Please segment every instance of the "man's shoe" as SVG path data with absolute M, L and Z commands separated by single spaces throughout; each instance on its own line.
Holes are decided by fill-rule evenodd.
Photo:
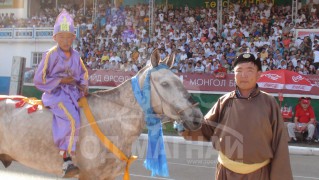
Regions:
M 317 143 L 319 142 L 319 137 L 318 139 L 314 139 L 314 142 Z
M 63 172 L 63 176 L 61 177 L 66 178 L 71 178 L 79 174 L 79 169 L 78 167 L 74 165 L 72 161 L 67 161 L 63 163 L 63 167 L 62 168 Z
M 287 143 L 297 143 L 299 141 L 295 138 L 291 138 L 291 140 Z
M 306 139 L 307 144 L 308 143 L 312 143 L 312 138 L 308 137 Z

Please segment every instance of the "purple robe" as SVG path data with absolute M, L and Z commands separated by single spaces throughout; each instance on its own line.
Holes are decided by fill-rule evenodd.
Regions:
M 77 100 L 83 96 L 83 92 L 81 92 L 77 86 L 83 85 L 88 86 L 87 71 L 85 67 L 81 62 L 79 53 L 71 48 L 71 55 L 68 60 L 63 51 L 58 47 L 51 49 L 43 54 L 43 58 L 38 67 L 34 77 L 34 83 L 37 89 L 43 91 L 42 99 L 44 106 L 49 107 L 53 114 L 53 136 L 55 144 L 62 150 L 75 152 L 75 147 L 80 126 L 80 119 L 79 108 Z M 61 78 L 71 76 L 77 81 L 77 85 L 64 84 L 60 84 Z

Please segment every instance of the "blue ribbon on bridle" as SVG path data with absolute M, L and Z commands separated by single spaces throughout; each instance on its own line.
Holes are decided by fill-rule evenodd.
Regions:
M 133 92 L 137 101 L 142 108 L 145 116 L 145 119 L 148 130 L 148 145 L 146 158 L 144 162 L 144 165 L 146 169 L 151 171 L 151 175 L 154 176 L 158 175 L 159 176 L 168 177 L 169 173 L 166 156 L 165 148 L 163 138 L 163 134 L 161 120 L 160 118 L 156 116 L 151 105 L 151 85 L 150 76 L 152 72 L 162 69 L 170 69 L 166 64 L 160 64 L 156 67 L 151 68 L 153 69 L 148 70 L 146 76 L 144 84 L 142 89 L 140 88 L 137 76 L 132 77 L 131 81 L 132 85 Z

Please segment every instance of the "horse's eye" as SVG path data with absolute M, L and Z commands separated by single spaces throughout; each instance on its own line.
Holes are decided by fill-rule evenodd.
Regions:
M 168 87 L 170 85 L 166 82 L 162 82 L 161 85 L 165 87 Z

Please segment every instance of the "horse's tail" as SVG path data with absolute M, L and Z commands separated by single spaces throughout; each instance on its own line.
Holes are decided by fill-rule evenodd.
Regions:
M 5 167 L 6 168 L 10 166 L 13 160 L 11 157 L 5 154 L 0 154 L 0 159 Z
M 6 105 L 5 101 L 6 102 L 4 99 L 6 98 L 0 96 L 0 146 L 2 146 L 3 146 L 2 141 L 3 143 L 3 133 L 4 119 L 3 119 L 6 113 Z M 2 153 L 3 153 L 1 149 L 1 147 L 0 147 L 0 160 L 6 168 L 9 167 L 13 160 L 10 156 L 5 154 L 1 154 Z

